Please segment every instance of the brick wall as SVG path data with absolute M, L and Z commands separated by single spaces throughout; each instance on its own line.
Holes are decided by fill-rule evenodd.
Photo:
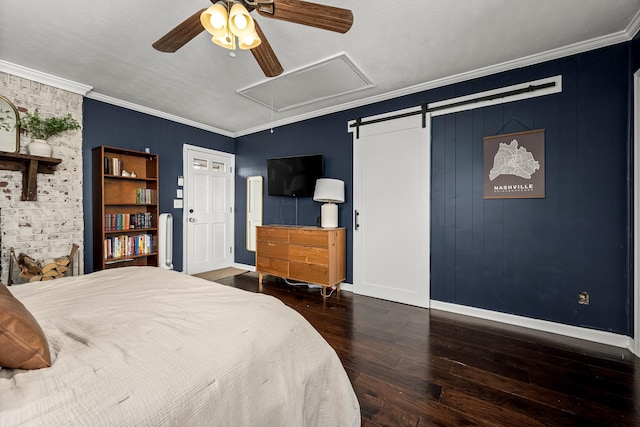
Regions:
M 83 251 L 82 156 L 82 130 L 76 130 L 52 137 L 47 141 L 53 148 L 52 156 L 62 160 L 54 174 L 37 174 L 37 202 L 20 201 L 22 188 L 22 173 L 0 169 L 0 229 L 1 235 L 0 256 L 2 271 L 1 279 L 4 284 L 8 279 L 9 250 L 12 246 L 17 253 L 24 252 L 35 258 L 50 256 L 61 256 L 69 253 L 72 243 L 76 243 Z M 0 94 L 11 100 L 16 107 L 33 111 L 36 107 L 43 116 L 70 114 L 82 124 L 82 95 L 74 93 L 6 73 L 0 72 Z M 83 273 L 82 253 L 76 259 L 78 272 Z M 21 141 L 21 152 L 25 152 L 29 141 L 23 137 Z M 17 279 L 17 273 L 12 278 Z

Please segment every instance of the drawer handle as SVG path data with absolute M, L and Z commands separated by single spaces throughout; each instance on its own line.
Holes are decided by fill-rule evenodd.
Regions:
M 268 243 L 268 246 L 272 246 L 272 247 L 276 245 L 273 243 Z

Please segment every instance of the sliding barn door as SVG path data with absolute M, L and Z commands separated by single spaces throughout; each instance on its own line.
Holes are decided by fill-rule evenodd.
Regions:
M 354 150 L 354 289 L 356 293 L 423 307 L 429 307 L 430 289 L 430 243 L 429 239 L 430 223 L 430 118 L 427 114 L 424 128 L 422 115 L 414 115 L 359 127 L 359 139 L 353 132 Z

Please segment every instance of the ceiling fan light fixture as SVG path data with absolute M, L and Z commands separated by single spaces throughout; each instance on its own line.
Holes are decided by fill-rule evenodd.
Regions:
M 224 2 L 220 1 L 210 7 L 201 14 L 200 19 L 202 25 L 206 30 L 208 32 L 214 36 L 218 36 L 227 35 L 228 17 L 227 9 Z
M 221 47 L 232 50 L 236 50 L 236 38 L 230 33 L 219 36 L 212 36 L 212 42 Z
M 254 29 L 252 34 L 243 37 L 239 37 L 238 46 L 241 49 L 253 49 L 261 44 L 261 40 L 257 33 Z
M 246 8 L 241 4 L 237 2 L 233 4 L 229 13 L 228 24 L 231 31 L 238 37 L 243 37 L 250 34 L 255 31 L 255 26 L 254 22 Z

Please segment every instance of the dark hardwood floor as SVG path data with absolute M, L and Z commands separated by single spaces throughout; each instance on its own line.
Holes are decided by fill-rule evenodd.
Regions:
M 262 293 L 274 296 L 303 315 L 320 333 L 337 352 L 350 378 L 360 402 L 363 426 L 635 426 L 640 426 L 640 360 L 626 350 L 435 310 L 428 310 L 343 292 L 339 296 L 335 293 L 323 301 L 319 289 L 291 286 L 267 275 Z M 218 282 L 258 293 L 257 273 L 247 273 Z

